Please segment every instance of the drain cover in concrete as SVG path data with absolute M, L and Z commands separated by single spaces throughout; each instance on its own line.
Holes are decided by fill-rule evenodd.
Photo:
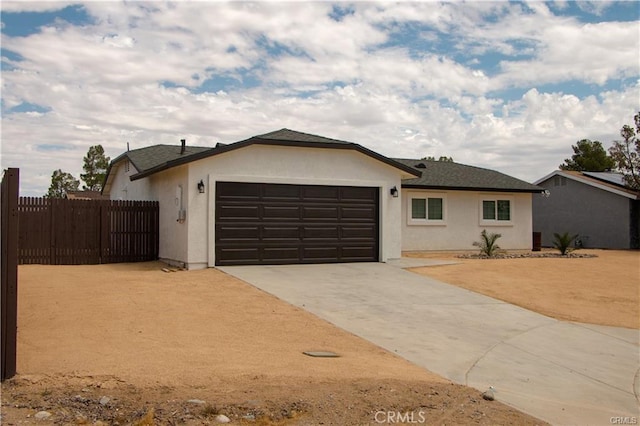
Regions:
M 328 358 L 335 357 L 339 357 L 339 355 L 333 352 L 327 351 L 306 351 L 302 353 L 304 354 L 313 357 L 330 357 Z

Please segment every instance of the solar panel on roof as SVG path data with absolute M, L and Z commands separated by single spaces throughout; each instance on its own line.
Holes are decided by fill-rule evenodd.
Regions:
M 624 186 L 623 175 L 619 173 L 609 172 L 583 172 L 584 175 L 597 179 L 618 185 Z

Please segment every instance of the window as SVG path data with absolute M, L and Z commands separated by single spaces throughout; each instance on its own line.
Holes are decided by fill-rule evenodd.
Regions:
M 445 201 L 446 199 L 444 194 L 436 194 L 416 193 L 409 196 L 409 214 L 410 214 L 408 223 L 413 225 L 420 224 L 444 224 L 445 218 Z
M 411 199 L 412 207 L 412 219 L 426 219 L 426 199 L 413 198 Z
M 443 220 L 443 198 L 427 198 L 427 220 Z
M 511 222 L 512 199 L 483 199 L 481 202 L 481 224 L 506 224 Z

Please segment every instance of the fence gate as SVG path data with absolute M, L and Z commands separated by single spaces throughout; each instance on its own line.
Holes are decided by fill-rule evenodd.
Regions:
M 18 259 L 20 264 L 92 264 L 145 261 L 158 259 L 159 231 L 159 202 L 142 201 L 78 200 L 26 197 L 20 197 L 18 207 L 20 217 L 19 240 L 19 255 Z
M 19 216 L 18 211 L 19 169 L 9 168 L 4 173 L 1 185 L 1 290 L 0 300 L 1 308 L 1 349 L 1 364 L 0 381 L 13 377 L 16 372 L 16 358 L 17 316 L 17 280 L 18 250 L 18 222 Z

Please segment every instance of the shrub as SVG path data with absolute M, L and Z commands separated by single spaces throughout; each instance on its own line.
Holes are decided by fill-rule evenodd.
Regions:
M 501 237 L 501 234 L 492 233 L 488 234 L 486 230 L 481 231 L 481 241 L 472 243 L 473 245 L 480 248 L 480 253 L 489 257 L 495 256 L 500 248 L 496 243 L 497 239 Z
M 571 248 L 572 242 L 573 244 L 579 234 L 571 235 L 570 236 L 569 232 L 562 233 L 564 234 L 554 233 L 553 246 L 560 251 L 561 255 L 566 255 L 572 251 L 577 248 Z

